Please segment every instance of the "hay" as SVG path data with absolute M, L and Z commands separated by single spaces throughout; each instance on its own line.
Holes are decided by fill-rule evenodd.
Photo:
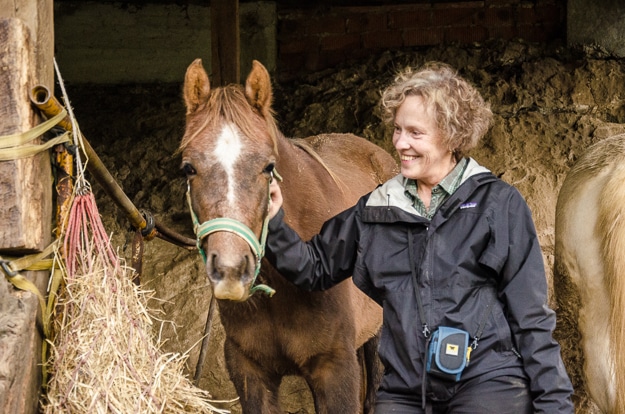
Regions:
M 228 413 L 228 410 L 216 408 L 209 393 L 194 386 L 182 373 L 188 354 L 161 353 L 159 339 L 153 334 L 151 313 L 147 306 L 151 292 L 142 290 L 132 282 L 134 270 L 126 266 L 123 260 L 113 253 L 108 236 L 104 232 L 91 191 L 77 196 L 72 205 L 68 230 L 64 247 L 71 257 L 65 260 L 65 284 L 56 306 L 57 317 L 53 320 L 53 330 L 56 334 L 52 342 L 48 369 L 51 377 L 42 406 L 45 414 L 79 413 Z

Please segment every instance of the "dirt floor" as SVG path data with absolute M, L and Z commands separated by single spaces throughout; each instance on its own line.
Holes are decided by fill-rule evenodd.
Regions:
M 285 85 L 275 85 L 275 109 L 281 130 L 289 137 L 301 137 L 326 132 L 352 132 L 363 136 L 391 151 L 390 136 L 381 124 L 377 105 L 381 90 L 401 68 L 433 60 L 449 63 L 480 89 L 495 113 L 494 125 L 480 146 L 471 155 L 501 178 L 517 187 L 526 198 L 532 210 L 542 245 L 549 281 L 552 277 L 555 206 L 559 189 L 570 166 L 590 144 L 608 136 L 625 131 L 625 59 L 616 59 L 599 50 L 591 48 L 566 48 L 560 45 L 538 45 L 515 41 L 459 47 L 452 46 L 387 52 L 318 73 L 311 74 Z M 116 86 L 70 85 L 66 86 L 82 131 L 113 175 L 138 208 L 150 211 L 159 221 L 188 236 L 192 236 L 191 222 L 185 202 L 186 185 L 176 150 L 183 131 L 184 110 L 181 98 L 181 84 Z M 194 374 L 211 293 L 198 254 L 157 239 L 146 243 L 142 281 L 147 288 L 155 290 L 157 317 L 167 322 L 155 324 L 155 333 L 167 340 L 164 350 L 189 353 L 189 374 Z M 222 353 L 223 333 L 217 318 L 211 332 L 211 343 L 200 384 L 219 399 L 235 398 L 235 394 L 226 374 Z M 95 184 L 101 216 L 122 256 L 130 258 L 133 234 L 125 216 Z M 285 413 L 313 413 L 307 388 L 300 380 L 288 379 L 281 390 Z M 584 398 L 579 377 L 579 357 L 572 349 L 575 344 L 565 344 L 563 352 L 570 361 L 569 370 L 578 390 L 578 413 L 595 412 Z M 569 337 L 568 332 L 559 332 L 559 338 Z M 235 403 L 231 410 L 239 412 Z

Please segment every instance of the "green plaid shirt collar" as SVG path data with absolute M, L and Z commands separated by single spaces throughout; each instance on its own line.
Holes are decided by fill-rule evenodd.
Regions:
M 447 176 L 437 185 L 432 190 L 432 196 L 428 210 L 418 195 L 417 188 L 417 182 L 412 179 L 405 179 L 405 194 L 411 201 L 418 214 L 426 218 L 431 219 L 437 210 L 450 195 L 454 193 L 461 183 L 462 177 L 468 162 L 468 158 L 463 158 Z

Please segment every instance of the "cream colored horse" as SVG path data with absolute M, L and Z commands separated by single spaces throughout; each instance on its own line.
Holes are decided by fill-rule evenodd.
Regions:
M 564 358 L 577 392 L 588 395 L 604 414 L 625 413 L 625 133 L 605 139 L 591 146 L 570 170 L 561 189 L 556 208 L 554 289 L 558 307 L 558 321 Z

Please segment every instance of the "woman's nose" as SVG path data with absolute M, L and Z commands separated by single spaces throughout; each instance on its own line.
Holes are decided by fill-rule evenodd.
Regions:
M 406 135 L 403 131 L 399 131 L 394 133 L 394 145 L 396 149 L 405 149 L 409 147 L 409 146 L 406 139 Z

